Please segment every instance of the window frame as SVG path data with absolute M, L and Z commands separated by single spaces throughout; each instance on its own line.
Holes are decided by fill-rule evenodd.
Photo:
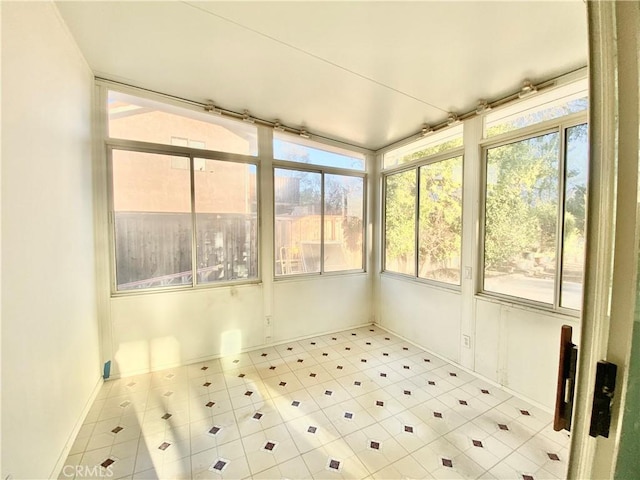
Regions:
M 366 253 L 368 248 L 367 229 L 367 172 L 365 171 L 322 166 L 285 160 L 278 160 L 274 158 L 271 170 L 273 207 L 273 223 L 272 227 L 273 233 L 273 280 L 277 282 L 298 279 L 367 273 Z M 320 174 L 321 181 L 320 202 L 321 212 L 320 241 L 320 271 L 288 274 L 277 274 L 277 246 L 275 237 L 276 227 L 275 196 L 275 169 L 283 169 Z M 363 214 L 362 227 L 362 268 L 333 271 L 324 271 L 324 242 L 325 189 L 325 174 L 356 177 L 361 178 L 363 182 L 362 205 Z
M 419 276 L 419 256 L 420 192 L 420 168 L 426 166 L 459 157 L 462 157 L 462 186 L 461 209 L 461 232 L 463 231 L 465 215 L 464 204 L 465 191 L 464 187 L 465 165 L 465 146 L 463 145 L 450 150 L 421 158 L 408 163 L 398 165 L 381 171 L 381 180 L 380 184 L 382 201 L 381 218 L 381 244 L 380 255 L 381 259 L 380 274 L 406 279 L 455 292 L 461 293 L 462 289 L 463 273 L 462 259 L 464 238 L 462 232 L 461 234 L 460 251 L 461 260 L 460 271 L 460 283 L 456 284 L 425 278 Z M 407 172 L 407 171 L 415 170 L 416 184 L 415 221 L 414 266 L 415 274 L 411 275 L 386 269 L 386 237 L 387 177 L 395 174 Z
M 566 162 L 566 151 L 567 129 L 586 123 L 588 129 L 588 115 L 587 110 L 504 133 L 481 140 L 478 145 L 481 151 L 480 186 L 478 190 L 479 198 L 479 233 L 478 244 L 476 297 L 535 309 L 577 318 L 581 316 L 582 311 L 560 306 L 563 271 L 564 231 L 565 226 Z M 552 304 L 496 292 L 485 290 L 484 286 L 485 274 L 486 208 L 488 155 L 490 149 L 527 140 L 555 132 L 559 135 L 558 162 L 558 195 L 556 231 L 556 252 L 554 281 L 553 300 Z
M 260 178 L 260 166 L 259 157 L 178 146 L 151 143 L 138 141 L 106 138 L 105 142 L 106 152 L 108 217 L 110 268 L 110 288 L 112 297 L 150 294 L 154 293 L 204 289 L 262 283 L 262 277 L 260 244 L 262 236 L 260 214 L 261 209 Z M 117 284 L 115 214 L 114 196 L 113 159 L 113 150 L 165 155 L 189 159 L 190 181 L 190 196 L 192 236 L 191 269 L 192 280 L 190 284 L 178 284 L 171 286 L 154 287 L 126 290 L 118 290 Z M 195 179 L 194 162 L 196 158 L 251 165 L 256 167 L 256 196 L 257 208 L 256 212 L 257 220 L 256 238 L 257 250 L 257 276 L 252 278 L 206 283 L 197 283 L 197 232 L 195 202 Z

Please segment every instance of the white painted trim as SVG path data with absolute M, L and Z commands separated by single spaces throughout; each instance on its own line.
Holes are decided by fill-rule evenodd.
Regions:
M 57 478 L 65 465 L 67 458 L 79 432 L 103 385 L 104 381 L 100 375 L 83 409 L 70 434 L 49 478 Z

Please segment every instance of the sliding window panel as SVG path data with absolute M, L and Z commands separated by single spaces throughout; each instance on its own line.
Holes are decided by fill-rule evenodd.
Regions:
M 311 273 L 320 273 L 321 269 L 322 211 L 322 177 L 320 173 L 290 169 L 276 168 L 274 172 L 275 250 L 275 272 L 276 276 Z
M 324 271 L 328 272 L 363 269 L 363 255 L 364 181 L 362 177 L 331 174 L 325 174 L 324 192 Z
M 418 269 L 418 277 L 456 285 L 460 285 L 462 219 L 462 156 L 452 158 L 420 167 Z
M 200 284 L 258 278 L 258 227 L 257 204 L 257 167 L 254 165 L 206 159 L 194 158 L 195 205 L 196 217 L 197 274 L 196 283 Z
M 584 268 L 587 187 L 588 173 L 588 129 L 586 123 L 566 129 L 566 163 L 564 219 L 564 231 L 562 261 L 562 278 L 560 296 L 560 306 L 576 310 L 581 310 L 582 299 Z
M 506 295 L 554 305 L 555 291 L 559 189 L 559 133 L 555 132 L 487 149 L 485 212 L 484 267 L 484 291 Z
M 384 270 L 386 271 L 416 276 L 416 270 L 416 169 L 385 176 L 385 236 L 384 240 L 385 252 Z
M 192 225 L 189 158 L 121 150 L 112 150 L 112 196 L 114 212 L 116 283 L 117 291 L 167 287 L 192 284 Z

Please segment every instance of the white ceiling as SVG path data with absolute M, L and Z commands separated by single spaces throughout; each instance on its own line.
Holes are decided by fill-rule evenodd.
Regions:
M 267 120 L 279 119 L 284 124 L 296 128 L 304 125 L 311 132 L 375 150 L 419 131 L 422 123 L 435 124 L 445 121 L 448 112 L 464 113 L 474 109 L 480 99 L 494 100 L 517 91 L 525 78 L 537 83 L 587 65 L 586 6 L 581 0 L 526 2 L 363 2 L 57 2 L 58 9 L 96 75 L 199 102 L 213 101 L 222 108 L 239 112 L 248 109 L 253 116 Z

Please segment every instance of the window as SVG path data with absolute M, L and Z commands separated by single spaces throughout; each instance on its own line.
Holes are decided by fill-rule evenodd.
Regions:
M 225 281 L 257 278 L 257 226 L 256 165 L 114 149 L 111 152 L 116 278 L 116 291 L 122 291 L 202 284 Z M 193 205 L 192 210 L 192 181 L 194 186 Z M 191 169 L 190 165 L 205 167 Z M 194 265 L 193 248 L 196 252 Z
M 459 124 L 427 135 L 422 139 L 391 150 L 383 155 L 383 168 L 386 169 L 423 159 L 436 154 L 462 147 L 463 143 L 463 125 Z
M 458 156 L 423 165 L 407 171 L 385 175 L 385 247 L 384 270 L 450 284 L 460 285 L 462 217 L 462 157 Z
M 359 153 L 341 148 L 332 146 L 284 133 L 276 132 L 274 134 L 273 146 L 275 159 L 322 166 L 365 171 L 365 156 Z
M 486 149 L 485 225 L 484 234 L 484 291 L 566 308 L 579 309 L 581 301 L 584 248 L 585 208 L 587 165 L 587 125 L 581 124 Z
M 554 89 L 548 92 L 541 92 L 529 98 L 488 113 L 485 119 L 485 139 L 553 119 L 560 118 L 570 114 L 587 111 L 588 105 L 588 81 L 585 79 L 580 81 L 570 83 Z
M 311 273 L 333 272 L 363 269 L 364 207 L 364 177 L 308 171 L 286 168 L 274 168 L 275 232 L 275 268 L 276 276 Z
M 173 145 L 253 156 L 257 156 L 257 129 L 255 125 L 237 121 L 209 113 L 201 112 L 115 91 L 108 91 L 108 121 L 109 137 L 115 139 L 132 140 L 167 145 Z

